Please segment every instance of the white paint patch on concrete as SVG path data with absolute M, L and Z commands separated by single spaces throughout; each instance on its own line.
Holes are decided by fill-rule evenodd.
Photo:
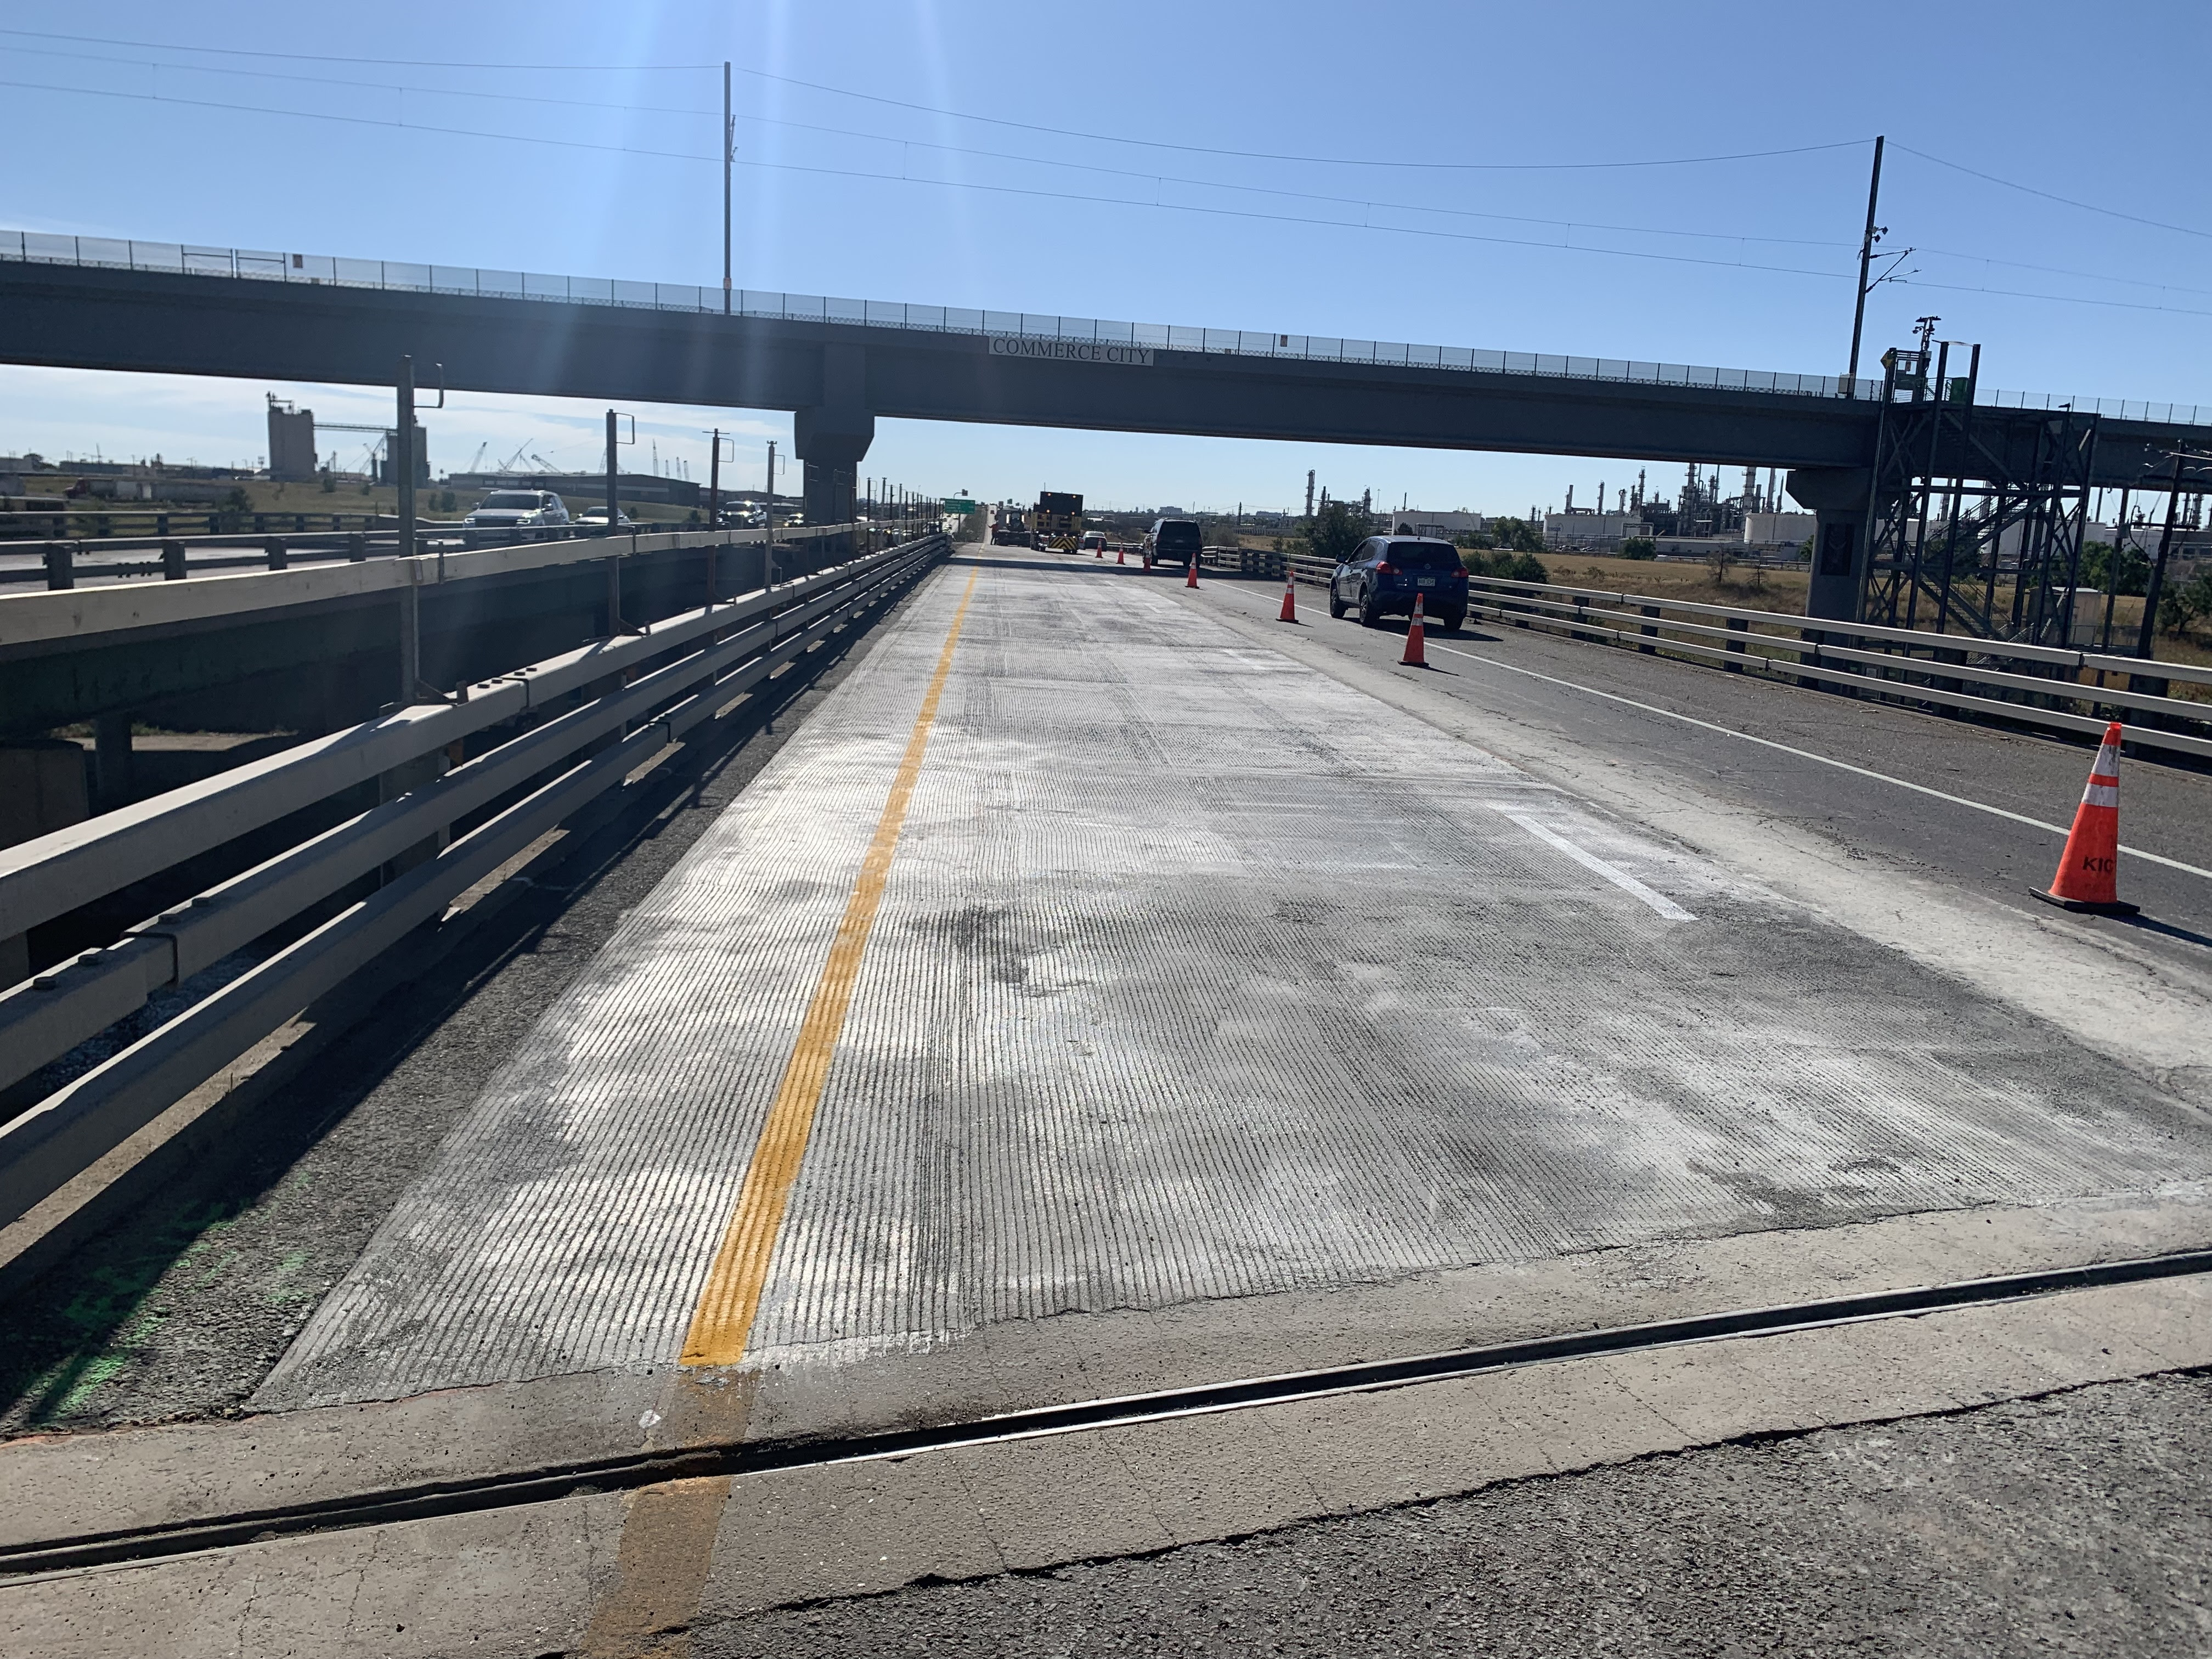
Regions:
M 1660 915 L 1671 920 L 1694 921 L 1693 915 L 1670 899 L 1525 814 L 1497 806 L 1497 810 L 1522 829 L 1643 902 Z

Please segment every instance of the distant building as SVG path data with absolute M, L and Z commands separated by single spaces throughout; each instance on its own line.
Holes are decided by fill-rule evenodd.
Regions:
M 1808 542 L 1814 536 L 1817 521 L 1814 514 L 1788 513 L 1751 513 L 1745 516 L 1742 540 L 1748 545 L 1766 548 L 1793 548 Z
M 1463 533 L 1479 532 L 1486 529 L 1486 518 L 1480 514 L 1461 510 L 1417 509 L 1403 508 L 1392 514 L 1389 533 L 1452 539 Z
M 1543 542 L 1547 548 L 1583 550 L 1617 547 L 1627 538 L 1649 533 L 1640 520 L 1629 514 L 1572 511 L 1543 515 Z
M 269 477 L 273 480 L 288 482 L 307 481 L 315 477 L 317 456 L 314 415 L 311 410 L 296 410 L 270 394 L 267 407 Z
M 397 480 L 390 460 L 397 430 L 386 431 L 384 442 L 371 461 L 373 481 L 379 484 L 392 483 Z M 418 423 L 414 429 L 414 462 L 415 483 L 418 488 L 431 483 L 431 472 L 427 447 L 427 433 Z M 301 477 L 313 476 L 311 454 L 309 472 Z

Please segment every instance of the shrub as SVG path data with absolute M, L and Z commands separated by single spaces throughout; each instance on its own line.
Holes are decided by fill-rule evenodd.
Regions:
M 1656 556 L 1656 540 L 1651 538 L 1629 538 L 1622 544 L 1621 556 L 1626 559 L 1645 561 L 1655 560 Z

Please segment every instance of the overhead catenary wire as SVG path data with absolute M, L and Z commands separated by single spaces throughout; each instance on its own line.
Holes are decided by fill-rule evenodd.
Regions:
M 1572 241 L 1576 232 L 1678 238 L 1779 246 L 1829 247 L 1841 245 L 1820 240 L 1567 220 L 1395 201 L 1167 174 L 750 114 L 748 122 L 898 146 L 903 153 L 919 149 L 1149 181 L 1156 187 L 1152 201 L 1080 192 L 916 176 L 904 166 L 899 173 L 753 160 L 736 163 L 757 170 L 923 185 L 946 189 L 1305 225 L 1337 225 L 1399 234 L 1792 275 L 1830 276 L 1834 273 L 1747 260 L 1703 258 Z M 67 87 L 36 82 L 0 80 L 0 85 L 66 95 L 131 98 L 186 106 L 377 126 L 441 135 L 681 161 L 720 161 L 719 157 L 633 143 L 609 143 L 335 112 L 289 110 L 214 100 L 132 93 L 119 88 Z M 1144 143 L 1149 148 L 1306 165 L 1397 166 L 1400 163 L 1347 157 L 1292 155 L 1132 139 L 942 109 L 764 71 L 741 68 L 738 72 L 836 95 L 953 118 L 1100 143 Z M 417 94 L 651 115 L 712 114 L 680 106 L 632 105 L 480 89 L 426 87 L 197 64 L 165 64 L 143 59 L 120 60 L 158 72 L 161 68 Z M 267 60 L 472 70 L 585 69 L 583 65 L 435 63 L 429 60 L 378 58 L 341 54 L 286 53 L 231 47 L 194 46 L 0 27 L 1 37 L 219 57 L 246 57 Z M 1528 171 L 1705 164 L 1844 149 L 1863 141 L 1715 155 L 1603 162 L 1404 163 L 1404 167 L 1430 170 Z M 1160 185 L 1272 197 L 1360 210 L 1360 224 L 1350 221 L 1159 200 Z M 1565 233 L 1565 240 L 1506 237 L 1375 222 L 1376 211 L 1541 226 Z M 2171 293 L 2211 294 L 2211 290 L 1932 247 L 1922 251 L 1935 256 Z M 2196 316 L 2211 314 L 2189 307 L 1921 281 L 1919 287 L 1987 294 L 2042 302 L 2087 305 Z M 2003 186 L 2096 212 L 2190 234 L 2211 234 L 2039 191 L 1899 143 L 1908 153 Z M 118 61 L 112 58 L 19 46 L 16 50 L 49 56 Z M 720 65 L 682 64 L 629 67 L 655 70 L 720 69 Z
M 1595 220 L 1568 220 L 1425 204 L 1382 201 L 1267 185 L 1164 174 L 1150 170 L 1109 167 L 1101 164 L 1017 153 L 741 112 L 735 118 L 749 125 L 812 132 L 935 152 L 1205 188 L 1400 211 L 1434 213 L 1455 217 L 1486 219 L 1501 222 L 1546 225 L 1556 228 L 1776 246 L 1843 247 L 1850 245 L 1828 239 L 1778 237 L 1747 233 L 1625 225 Z M 155 59 L 117 59 L 111 55 L 60 52 L 47 48 L 16 47 L 19 52 L 85 62 L 124 63 L 155 70 L 171 67 L 188 72 L 437 97 L 446 97 L 635 115 L 710 118 L 716 111 L 684 106 L 652 105 L 489 91 L 480 88 L 453 88 L 335 76 L 210 66 L 165 64 Z M 1976 252 L 1923 246 L 1914 250 L 1923 256 L 1966 260 L 2096 282 L 2184 294 L 2212 295 L 2209 289 L 2016 260 Z M 2070 297 L 2020 294 L 2011 291 L 1958 283 L 1957 291 L 1986 292 L 2040 299 L 2063 299 Z M 402 122 L 404 126 L 427 130 L 422 122 Z M 1932 282 L 1921 286 L 1943 287 Z
M 1311 156 L 1195 145 L 1017 121 L 899 100 L 735 64 L 733 72 L 782 84 L 934 116 L 1085 140 L 1243 159 L 1428 171 L 1560 171 L 1626 169 L 1712 164 L 1852 148 L 1867 141 L 1855 138 L 1765 150 L 1674 158 L 1642 158 L 1571 162 L 1480 162 L 1415 161 L 1389 158 Z M 191 46 L 1 27 L 0 35 L 155 51 L 250 57 L 281 61 L 351 63 L 373 67 L 403 67 L 473 71 L 566 72 L 605 76 L 611 70 L 605 64 L 463 62 L 376 58 L 354 55 L 275 52 L 254 49 Z M 720 70 L 718 62 L 622 65 L 617 72 Z

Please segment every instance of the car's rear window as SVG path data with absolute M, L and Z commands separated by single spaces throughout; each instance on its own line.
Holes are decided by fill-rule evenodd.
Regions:
M 541 505 L 540 497 L 535 494 L 508 492 L 496 492 L 488 495 L 481 505 L 485 508 L 505 510 L 537 510 Z
M 1158 533 L 1158 545 L 1164 550 L 1182 550 L 1203 545 L 1201 528 L 1196 522 L 1188 520 L 1167 520 L 1160 525 Z
M 1390 562 L 1400 568 L 1418 570 L 1455 570 L 1463 568 L 1463 561 L 1455 548 L 1435 543 L 1416 542 L 1394 542 L 1388 545 L 1387 556 Z

